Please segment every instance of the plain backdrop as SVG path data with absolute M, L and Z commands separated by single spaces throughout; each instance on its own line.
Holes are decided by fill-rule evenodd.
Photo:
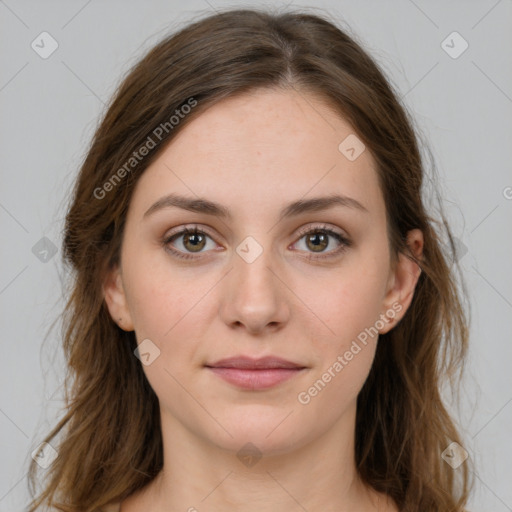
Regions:
M 64 370 L 58 327 L 48 331 L 62 308 L 61 228 L 71 185 L 105 105 L 124 74 L 145 51 L 165 35 L 185 25 L 193 16 L 232 6 L 261 6 L 269 4 L 215 0 L 89 1 L 46 1 L 0 0 L 0 220 L 1 234 L 0 303 L 2 333 L 0 383 L 0 512 L 23 511 L 28 503 L 26 476 L 31 454 L 62 413 L 62 381 Z M 476 488 L 469 508 L 473 511 L 512 512 L 512 442 L 512 353 L 510 332 L 512 313 L 511 237 L 512 201 L 512 0 L 432 1 L 416 0 L 377 1 L 333 0 L 314 3 L 292 2 L 290 8 L 304 6 L 319 9 L 357 36 L 397 88 L 435 156 L 442 202 L 458 241 L 458 257 L 470 295 L 472 319 L 470 352 L 460 411 L 454 412 L 466 441 L 464 446 L 476 466 Z

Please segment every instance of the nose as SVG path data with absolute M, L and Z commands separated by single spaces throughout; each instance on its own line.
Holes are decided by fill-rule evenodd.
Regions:
M 254 261 L 248 262 L 237 254 L 233 254 L 233 267 L 224 280 L 222 293 L 220 313 L 223 320 L 231 329 L 242 329 L 253 335 L 280 330 L 286 325 L 290 316 L 290 309 L 288 301 L 290 297 L 290 293 L 283 279 L 279 274 L 276 265 L 272 265 L 272 256 L 269 251 L 264 250 L 262 254 Z

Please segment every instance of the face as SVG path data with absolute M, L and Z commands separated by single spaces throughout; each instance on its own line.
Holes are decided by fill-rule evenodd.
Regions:
M 407 310 L 418 275 L 417 265 L 402 257 L 395 268 L 391 264 L 384 202 L 371 153 L 357 145 L 353 128 L 317 97 L 292 91 L 261 90 L 217 103 L 186 126 L 143 174 L 134 190 L 127 217 L 119 267 L 112 272 L 104 287 L 106 301 L 113 318 L 125 329 L 135 331 L 146 376 L 159 399 L 163 421 L 226 449 L 238 450 L 249 441 L 269 454 L 306 444 L 353 417 L 357 396 L 372 366 L 378 335 L 392 328 Z M 256 359 L 270 356 L 294 363 L 296 368 L 258 370 L 210 368 L 221 360 L 240 356 Z M 337 195 L 344 199 L 323 204 L 308 201 Z M 169 198 L 171 194 L 183 199 L 184 209 Z M 414 244 L 421 245 L 421 234 L 411 233 Z

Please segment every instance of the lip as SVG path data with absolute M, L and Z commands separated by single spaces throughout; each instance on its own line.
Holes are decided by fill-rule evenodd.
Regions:
M 229 358 L 223 359 L 211 364 L 206 364 L 207 367 L 218 368 L 233 368 L 250 370 L 273 369 L 291 369 L 304 368 L 304 366 L 294 362 L 275 356 L 268 356 L 260 358 L 253 358 L 246 356 L 237 356 Z
M 205 367 L 224 380 L 240 388 L 253 390 L 266 389 L 273 387 L 302 373 L 307 368 L 297 363 L 280 358 L 271 356 L 255 359 L 244 356 L 230 358 L 221 360 L 214 363 L 205 365 Z

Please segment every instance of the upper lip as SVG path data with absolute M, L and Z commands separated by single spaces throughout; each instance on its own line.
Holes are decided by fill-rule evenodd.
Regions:
M 237 356 L 234 357 L 223 359 L 210 364 L 206 364 L 207 367 L 220 368 L 260 369 L 292 368 L 306 368 L 303 365 L 277 357 L 270 356 L 259 358 L 253 358 L 245 356 Z

